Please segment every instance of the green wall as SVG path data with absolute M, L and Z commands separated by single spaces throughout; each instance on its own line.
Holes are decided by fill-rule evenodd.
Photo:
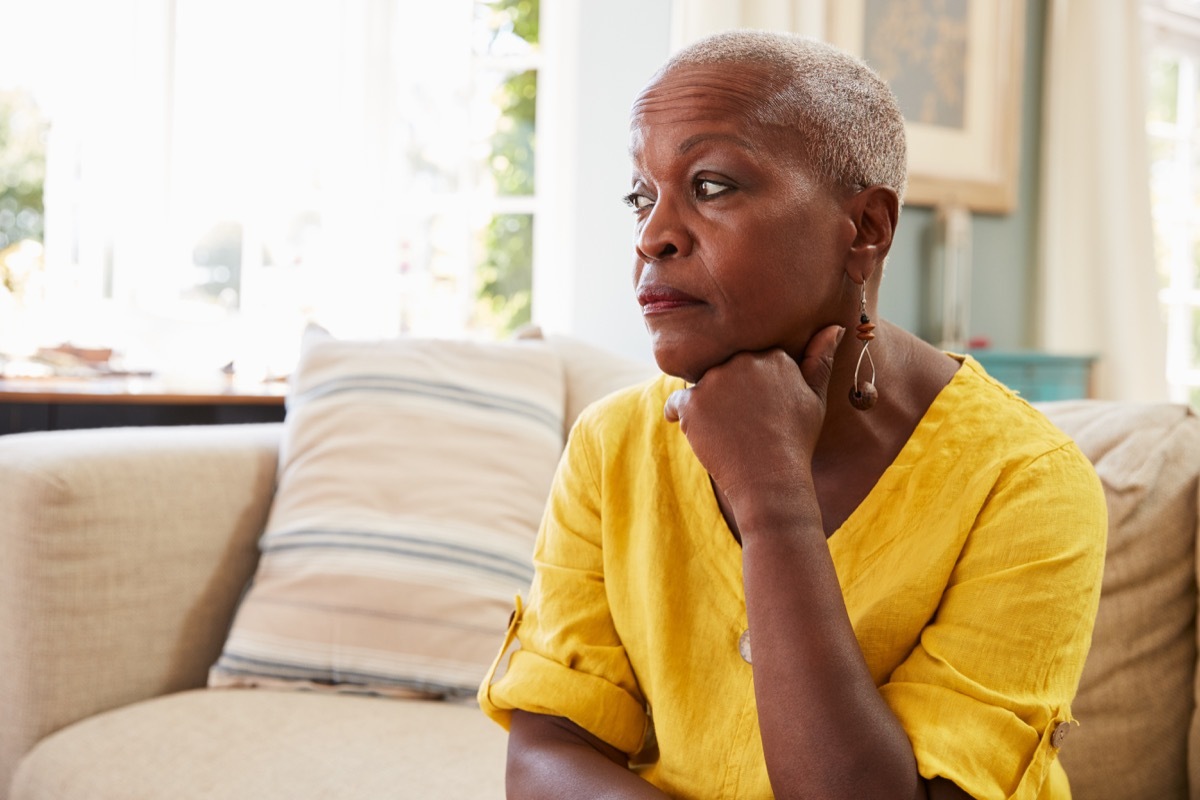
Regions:
M 1023 93 L 1021 121 L 1018 203 L 1013 213 L 1005 215 L 974 215 L 972 222 L 972 299 L 969 324 L 971 337 L 986 337 L 997 350 L 1033 347 L 1036 338 L 1034 313 L 1037 218 L 1037 177 L 1040 167 L 1038 144 L 1041 114 L 1042 55 L 1044 38 L 1045 0 L 1026 0 Z M 912 331 L 920 331 L 923 300 L 926 293 L 924 278 L 933 255 L 934 221 L 932 209 L 911 207 L 904 209 L 889 261 L 880 302 L 880 315 Z

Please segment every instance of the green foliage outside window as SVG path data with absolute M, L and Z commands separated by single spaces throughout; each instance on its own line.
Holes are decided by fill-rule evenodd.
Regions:
M 529 214 L 500 214 L 494 216 L 482 235 L 483 256 L 477 267 L 478 291 L 476 309 L 476 323 L 501 335 L 529 322 L 532 278 L 533 217 Z M 532 70 L 510 75 L 497 89 L 494 101 L 502 113 L 491 139 L 488 166 L 500 196 L 529 196 L 535 192 L 534 155 L 535 141 L 537 74 Z M 532 45 L 538 42 L 539 0 L 495 0 L 481 4 L 490 9 L 495 34 L 515 34 Z
M 513 33 L 533 45 L 539 43 L 539 0 L 498 0 L 488 4 L 498 13 L 506 17 L 511 25 Z
M 531 70 L 510 76 L 501 86 L 494 101 L 503 111 L 491 140 L 491 155 L 489 166 L 499 194 L 508 196 L 531 195 L 534 191 L 535 102 L 537 89 L 537 73 Z
M 16 91 L 2 91 L 0 95 L 0 288 L 20 297 L 34 270 L 40 267 L 40 255 L 44 232 L 44 187 L 46 168 L 46 144 L 47 122 L 29 94 Z M 38 258 L 32 260 L 28 255 L 31 242 Z
M 477 311 L 481 322 L 487 319 L 487 326 L 498 334 L 509 333 L 530 320 L 532 241 L 533 216 L 529 214 L 503 214 L 494 216 L 484 234 L 486 252 L 477 272 L 480 283 Z

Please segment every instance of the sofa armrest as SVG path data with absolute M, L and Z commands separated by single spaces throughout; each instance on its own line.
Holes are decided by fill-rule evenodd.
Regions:
M 257 541 L 265 524 L 274 487 L 281 424 L 64 431 L 0 436 L 0 710 L 0 787 L 6 787 L 19 757 L 45 735 L 79 719 L 141 699 L 205 684 L 207 669 L 217 657 L 242 592 L 257 563 Z

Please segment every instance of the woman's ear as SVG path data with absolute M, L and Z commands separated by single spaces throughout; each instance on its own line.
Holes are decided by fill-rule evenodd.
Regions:
M 856 234 L 848 254 L 847 272 L 853 281 L 860 284 L 868 280 L 877 267 L 881 266 L 890 250 L 899 214 L 899 198 L 894 190 L 878 184 L 862 190 L 850 199 L 848 208 L 852 220 L 856 227 Z

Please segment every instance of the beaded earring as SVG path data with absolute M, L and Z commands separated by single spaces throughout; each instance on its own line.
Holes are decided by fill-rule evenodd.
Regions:
M 869 342 L 876 337 L 873 332 L 876 326 L 871 321 L 866 310 L 866 281 L 862 285 L 862 291 L 860 303 L 860 323 L 856 328 L 856 336 L 863 344 L 855 367 L 854 383 L 849 393 L 850 402 L 854 408 L 864 412 L 873 408 L 878 399 L 878 392 L 874 384 L 875 378 L 875 366 L 869 350 Z M 859 373 L 864 357 L 870 362 L 871 370 L 871 380 L 862 382 L 860 388 Z

